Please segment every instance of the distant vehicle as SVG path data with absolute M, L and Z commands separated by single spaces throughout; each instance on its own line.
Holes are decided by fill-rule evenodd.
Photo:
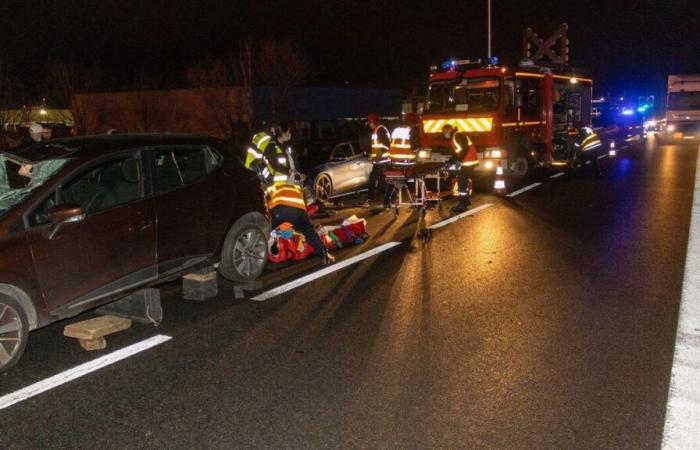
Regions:
M 328 201 L 332 198 L 367 189 L 372 163 L 368 160 L 368 156 L 360 147 L 358 141 L 345 141 L 335 145 L 327 155 L 326 159 L 319 165 L 309 170 L 307 174 L 307 183 L 313 190 L 316 196 L 320 200 Z
M 691 75 L 668 75 L 668 88 L 666 122 L 666 133 L 660 136 L 664 142 L 700 142 L 700 73 Z
M 596 114 L 593 120 L 593 125 L 602 142 L 608 147 L 614 144 L 614 147 L 619 149 L 629 145 L 633 145 L 643 141 L 645 137 L 646 131 L 644 119 L 644 114 L 638 110 L 634 105 L 620 103 L 618 104 L 611 104 L 607 99 L 603 101 L 597 100 Z
M 268 219 L 257 176 L 236 161 L 224 158 L 223 144 L 215 139 L 173 135 L 106 135 L 89 137 L 59 139 L 12 149 L 0 154 L 0 372 L 17 363 L 25 347 L 29 331 L 118 299 L 136 290 L 174 279 L 195 269 L 219 263 L 219 271 L 227 278 L 238 281 L 253 280 L 263 271 L 267 256 Z

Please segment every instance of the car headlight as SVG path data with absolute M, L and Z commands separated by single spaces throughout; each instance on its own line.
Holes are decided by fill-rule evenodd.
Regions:
M 676 127 L 675 125 L 671 124 L 667 126 L 667 130 L 673 132 L 671 131 L 675 131 Z

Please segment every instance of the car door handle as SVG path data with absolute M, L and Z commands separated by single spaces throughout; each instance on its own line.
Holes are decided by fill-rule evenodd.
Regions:
M 149 228 L 153 225 L 153 222 L 148 221 L 144 220 L 141 220 L 131 227 L 130 226 L 129 231 L 143 231 Z

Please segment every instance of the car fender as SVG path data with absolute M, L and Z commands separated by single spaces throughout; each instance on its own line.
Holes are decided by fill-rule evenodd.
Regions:
M 0 283 L 0 293 L 8 296 L 19 302 L 23 309 L 27 317 L 29 324 L 29 329 L 34 330 L 39 326 L 38 321 L 37 312 L 31 299 L 25 291 L 15 286 L 4 283 Z

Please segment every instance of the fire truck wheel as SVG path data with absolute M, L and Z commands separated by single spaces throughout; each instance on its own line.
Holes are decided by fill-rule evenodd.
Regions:
M 529 156 L 525 153 L 521 151 L 514 159 L 511 164 L 511 174 L 514 178 L 519 179 L 523 179 L 527 177 L 530 173 L 532 168 L 532 162 Z

